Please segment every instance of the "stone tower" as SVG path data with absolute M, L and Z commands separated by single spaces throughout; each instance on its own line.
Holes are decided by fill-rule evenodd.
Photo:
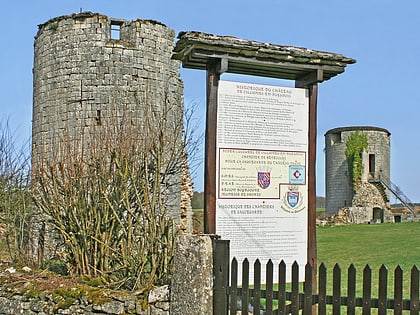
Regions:
M 344 208 L 359 207 L 363 213 L 361 221 L 370 221 L 378 218 L 382 220 L 384 212 L 388 205 L 390 194 L 389 190 L 386 190 L 377 183 L 381 180 L 389 185 L 390 179 L 390 132 L 383 128 L 363 126 L 330 129 L 325 135 L 326 201 L 326 211 L 329 216 Z M 348 166 L 345 154 L 347 141 L 350 135 L 357 131 L 367 136 L 368 146 L 366 151 L 362 153 L 362 183 L 360 191 L 354 191 L 352 183 L 348 175 Z
M 146 105 L 155 112 L 168 111 L 170 119 L 175 123 L 182 123 L 183 111 L 183 86 L 179 72 L 179 62 L 171 59 L 175 32 L 159 22 L 148 20 L 129 21 L 110 18 L 100 14 L 85 12 L 76 14 L 54 18 L 40 25 L 34 43 L 33 94 L 32 165 L 34 172 L 46 161 L 58 154 L 63 145 L 77 145 L 81 151 L 93 146 L 101 146 L 101 133 L 106 129 L 111 131 L 113 127 L 128 126 L 135 128 L 141 125 Z M 179 221 L 180 214 L 181 182 L 181 165 L 180 172 L 170 179 L 173 184 L 167 200 L 171 216 Z

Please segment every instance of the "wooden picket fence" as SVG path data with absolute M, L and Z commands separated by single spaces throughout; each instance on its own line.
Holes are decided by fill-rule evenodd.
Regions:
M 234 258 L 230 265 L 221 259 L 217 259 L 214 265 L 215 280 L 214 295 L 214 315 L 220 315 L 229 314 L 234 315 L 238 314 L 279 315 L 290 314 L 294 315 L 301 314 L 305 315 L 314 314 L 323 315 L 328 313 L 335 315 L 343 313 L 368 315 L 376 308 L 379 315 L 396 314 L 419 314 L 419 269 L 415 266 L 411 269 L 410 290 L 410 299 L 403 299 L 403 271 L 399 266 L 394 270 L 393 296 L 388 295 L 388 268 L 383 264 L 379 270 L 379 280 L 377 297 L 373 297 L 372 286 L 372 270 L 368 264 L 363 270 L 362 289 L 362 296 L 356 296 L 356 270 L 353 264 L 349 266 L 347 274 L 347 288 L 346 295 L 342 295 L 342 274 L 340 266 L 336 264 L 333 269 L 332 295 L 326 293 L 332 291 L 327 289 L 327 269 L 324 264 L 320 264 L 317 275 L 317 290 L 314 290 L 312 280 L 313 268 L 309 263 L 305 267 L 305 281 L 302 285 L 299 281 L 299 264 L 293 263 L 291 274 L 291 283 L 286 284 L 286 264 L 282 261 L 278 266 L 278 279 L 273 279 L 274 264 L 270 261 L 266 264 L 266 272 L 264 286 L 261 280 L 261 263 L 256 259 L 254 266 L 253 286 L 249 286 L 249 263 L 246 258 L 242 264 L 242 273 L 241 286 L 238 286 L 238 261 Z M 261 299 L 265 299 L 265 308 L 261 309 Z M 276 305 L 274 310 L 274 300 Z

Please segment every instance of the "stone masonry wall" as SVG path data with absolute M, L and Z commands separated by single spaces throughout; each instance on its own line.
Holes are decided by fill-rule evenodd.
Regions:
M 344 207 L 351 207 L 353 203 L 354 192 L 352 183 L 348 177 L 348 171 L 347 160 L 345 156 L 346 144 L 350 135 L 358 130 L 367 136 L 368 146 L 367 150 L 363 155 L 363 166 L 365 175 L 364 181 L 368 181 L 369 154 L 375 155 L 375 170 L 373 170 L 376 176 L 383 175 L 389 182 L 390 174 L 390 133 L 385 129 L 374 127 L 345 127 L 329 130 L 325 135 L 325 152 L 326 174 L 326 211 L 328 215 L 332 215 L 340 209 Z M 371 198 L 377 198 L 377 191 Z M 387 204 L 381 201 L 381 205 Z M 370 199 L 368 195 L 365 199 Z M 389 198 L 389 190 L 387 193 Z
M 94 146 L 100 147 L 104 131 L 108 131 L 124 126 L 133 130 L 141 129 L 142 122 L 145 105 L 153 111 L 168 112 L 173 122 L 182 125 L 183 109 L 183 86 L 179 72 L 179 62 L 171 59 L 175 34 L 173 30 L 156 21 L 138 20 L 132 21 L 120 20 L 89 12 L 53 18 L 40 26 L 34 42 L 33 92 L 33 148 L 32 167 L 35 173 L 43 162 L 60 154 L 62 148 L 66 145 L 72 145 L 73 149 L 86 152 Z M 181 193 L 181 165 L 179 165 L 179 173 L 171 177 L 167 202 L 170 209 L 170 215 L 179 222 L 179 212 Z M 111 28 L 115 29 L 116 38 L 111 37 Z
M 46 315 L 59 314 L 72 315 L 76 314 L 83 315 L 154 315 L 169 315 L 169 291 L 168 286 L 163 286 L 152 291 L 149 296 L 146 308 L 143 302 L 138 301 L 136 296 L 123 295 L 119 297 L 116 293 L 110 301 L 99 304 L 92 303 L 82 296 L 76 299 L 68 306 L 63 307 L 56 301 L 52 295 L 48 295 L 33 297 L 24 294 L 20 294 L 0 287 L 0 315 L 14 315 L 18 314 L 29 315 Z
M 332 215 L 341 208 L 351 206 L 352 194 L 352 186 L 348 176 L 346 176 L 348 167 L 345 155 L 345 143 L 346 139 L 343 138 L 341 132 L 335 133 L 327 133 L 325 136 L 325 166 L 326 164 L 325 172 L 326 180 L 325 178 L 326 192 L 326 211 L 328 215 Z
M 59 298 L 52 293 L 40 291 L 24 290 L 28 286 L 22 285 L 22 281 L 27 281 L 30 288 L 30 283 L 21 275 L 17 275 L 22 290 L 15 286 L 16 281 L 2 281 L 8 285 L 0 285 L 0 314 L 11 315 L 17 314 L 38 315 L 63 314 L 110 315 L 170 315 L 213 315 L 214 263 L 214 235 L 194 235 L 182 234 L 177 237 L 177 244 L 174 256 L 174 271 L 172 275 L 171 284 L 155 288 L 149 293 L 146 303 L 138 299 L 138 296 L 122 291 L 106 291 L 106 301 L 94 302 L 82 294 L 67 294 L 72 297 L 71 301 L 67 301 L 63 297 Z M 72 292 L 73 287 L 66 285 L 66 292 Z M 9 272 L 7 268 L 0 276 L 5 277 Z M 60 285 L 56 288 L 60 290 Z

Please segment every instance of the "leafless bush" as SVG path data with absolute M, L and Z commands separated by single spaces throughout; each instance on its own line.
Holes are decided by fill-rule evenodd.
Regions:
M 195 100 L 189 104 L 185 110 L 184 117 L 184 142 L 186 147 L 185 149 L 187 153 L 188 157 L 188 161 L 190 173 L 194 176 L 196 174 L 197 170 L 202 163 L 203 162 L 203 158 L 202 154 L 203 150 L 202 146 L 203 144 L 204 134 L 202 130 L 201 123 L 196 116 L 198 111 L 198 104 Z
M 34 174 L 33 196 L 36 205 L 47 221 L 59 235 L 64 245 L 55 250 L 60 259 L 66 263 L 73 274 L 101 277 L 113 286 L 143 291 L 169 278 L 173 253 L 174 237 L 177 232 L 177 226 L 168 214 L 167 202 L 172 185 L 177 185 L 181 171 L 180 166 L 184 150 L 183 138 L 182 109 L 174 103 L 165 100 L 164 104 L 158 108 L 140 104 L 143 111 L 140 125 L 130 125 L 128 117 L 113 118 L 115 121 L 104 121 L 99 132 L 92 135 L 85 135 L 82 143 L 64 138 L 54 157 L 39 163 Z
M 31 215 L 30 177 L 29 160 L 29 151 L 25 143 L 19 150 L 16 139 L 14 134 L 11 130 L 7 121 L 2 123 L 0 120 L 0 213 L 1 231 L 3 234 L 10 257 L 15 261 L 20 260 L 27 263 L 28 240 L 29 236 L 28 231 L 28 226 Z

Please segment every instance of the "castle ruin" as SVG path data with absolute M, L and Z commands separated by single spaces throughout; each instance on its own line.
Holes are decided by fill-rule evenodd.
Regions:
M 49 161 L 64 155 L 68 152 L 81 156 L 95 147 L 101 148 L 105 137 L 112 137 L 112 132 L 117 133 L 123 128 L 140 132 L 143 123 L 146 107 L 149 112 L 165 113 L 177 129 L 183 129 L 183 83 L 180 77 L 179 62 L 171 59 L 175 34 L 173 30 L 158 22 L 150 20 L 127 21 L 89 12 L 76 14 L 54 18 L 40 25 L 34 44 L 33 91 L 32 166 L 34 175 Z M 178 173 L 170 175 L 166 201 L 170 214 L 177 222 L 189 217 L 184 206 L 184 213 L 180 213 L 182 177 L 184 180 L 184 198 L 191 197 L 191 182 L 188 171 L 182 171 L 182 167 L 186 168 L 186 161 L 177 163 Z M 177 144 L 177 155 L 183 155 L 182 130 L 163 130 L 176 136 L 172 143 Z M 149 136 L 138 134 L 139 139 Z M 184 226 L 189 225 L 188 218 Z M 71 146 L 71 151 L 65 151 Z
M 350 214 L 354 223 L 394 221 L 389 211 L 390 192 L 387 188 L 390 184 L 390 132 L 382 128 L 367 126 L 355 126 L 351 127 L 334 128 L 325 133 L 326 204 L 326 213 L 330 216 L 334 214 L 341 209 L 346 209 Z M 361 182 L 356 191 L 348 172 L 348 162 L 345 154 L 347 141 L 351 135 L 358 132 L 366 136 L 368 145 L 366 149 L 361 153 L 362 167 Z

